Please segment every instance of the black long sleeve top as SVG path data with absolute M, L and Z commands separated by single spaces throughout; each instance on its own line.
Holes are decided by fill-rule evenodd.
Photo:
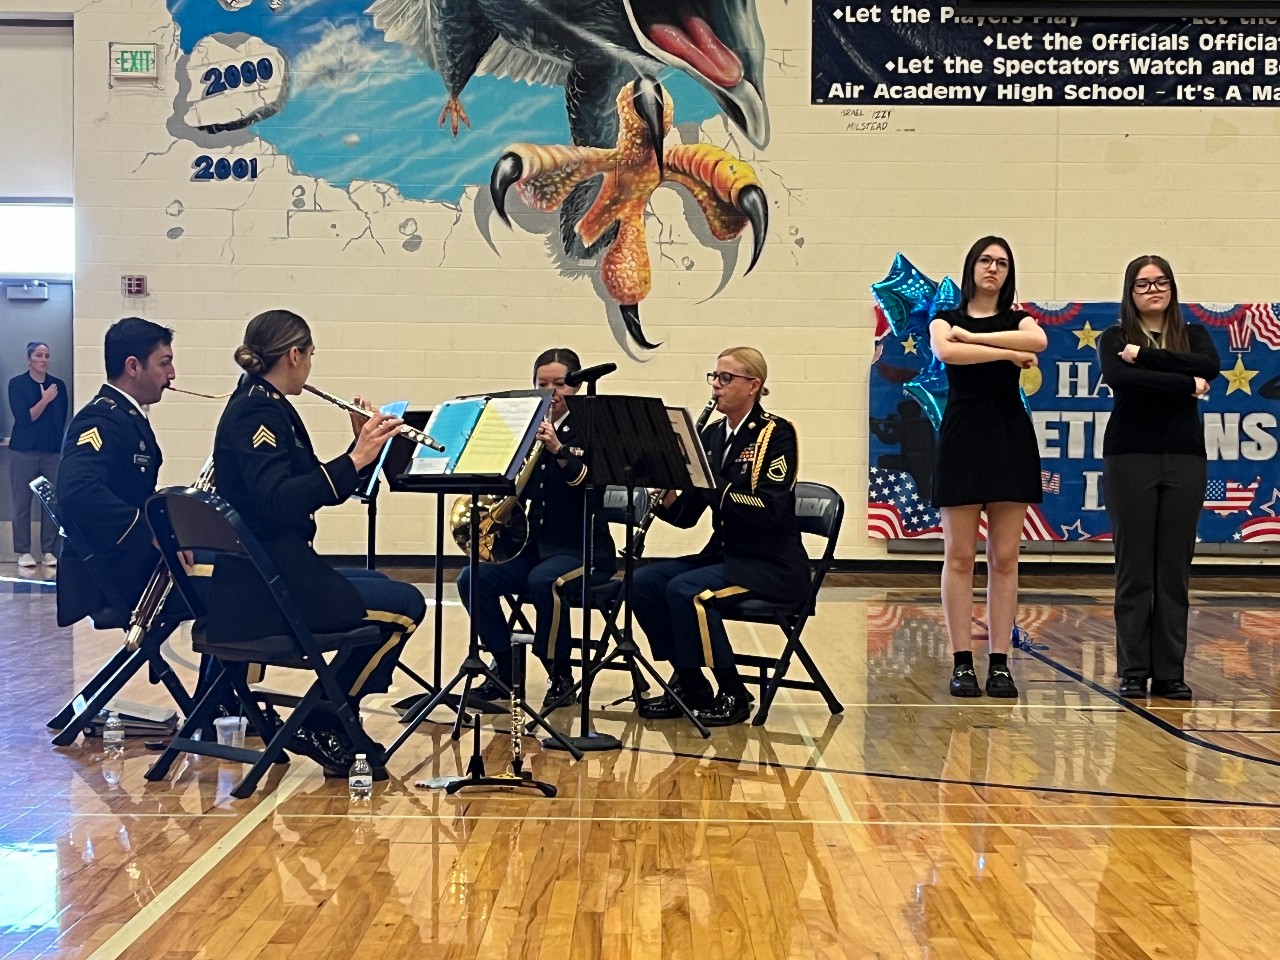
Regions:
M 1219 375 L 1219 355 L 1207 330 L 1199 324 L 1188 324 L 1189 352 L 1177 352 L 1141 345 L 1133 365 L 1118 356 L 1127 343 L 1118 323 L 1104 332 L 1097 343 L 1103 378 L 1114 394 L 1114 407 L 1105 430 L 1103 456 L 1136 453 L 1174 453 L 1206 456 L 1203 428 L 1194 391 L 1196 377 L 1211 381 Z

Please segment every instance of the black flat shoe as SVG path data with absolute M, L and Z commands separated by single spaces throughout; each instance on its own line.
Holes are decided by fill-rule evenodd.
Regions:
M 749 718 L 751 711 L 750 702 L 746 694 L 732 695 L 720 691 L 708 707 L 695 711 L 695 717 L 708 727 L 734 725 L 744 722 Z
M 954 697 L 971 698 L 979 697 L 981 693 L 973 666 L 966 664 L 955 666 L 949 686 L 950 695 Z
M 544 715 L 562 707 L 575 705 L 578 701 L 578 697 L 574 689 L 575 685 L 571 676 L 553 676 L 549 687 L 543 700 L 540 711 Z
M 998 666 L 990 669 L 987 679 L 985 689 L 988 696 L 995 698 L 1018 698 L 1018 691 L 1011 673 L 1007 666 Z
M 1119 686 L 1118 692 L 1121 697 L 1128 698 L 1141 698 L 1146 696 L 1147 692 L 1147 684 L 1145 679 L 1123 678 Z
M 1171 680 L 1155 680 L 1152 684 L 1152 695 L 1171 700 L 1188 701 L 1193 699 L 1193 690 L 1181 679 L 1173 679 Z

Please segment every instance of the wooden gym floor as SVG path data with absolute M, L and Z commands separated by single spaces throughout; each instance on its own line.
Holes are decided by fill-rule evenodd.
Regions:
M 558 799 L 498 792 L 460 794 L 414 785 L 463 772 L 471 743 L 450 741 L 445 726 L 427 723 L 397 755 L 367 814 L 349 813 L 345 782 L 327 781 L 305 757 L 278 768 L 250 800 L 227 797 L 239 767 L 205 759 L 179 764 L 169 783 L 148 784 L 142 774 L 154 756 L 131 739 L 123 763 L 104 763 L 97 740 L 53 750 L 44 723 L 113 650 L 118 636 L 55 628 L 52 588 L 18 581 L 0 584 L 0 957 L 249 958 L 688 958 L 1258 958 L 1269 956 L 1280 930 L 1280 595 L 1198 589 L 1191 621 L 1190 704 L 1116 699 L 1109 591 L 1104 582 L 1062 577 L 1025 586 L 1020 620 L 1036 643 L 1013 660 L 1020 700 L 956 702 L 945 694 L 950 661 L 934 588 L 858 586 L 827 590 L 807 641 L 846 707 L 832 717 L 815 695 L 781 695 L 765 728 L 727 727 L 703 742 L 683 721 L 641 722 L 621 708 L 595 712 L 597 728 L 622 737 L 624 749 L 573 762 L 528 740 L 534 774 L 560 788 Z M 403 680 L 367 717 L 374 736 L 390 741 L 399 728 L 390 703 L 413 690 Z M 453 602 L 446 609 L 446 670 L 460 660 L 463 614 Z M 485 725 L 484 754 L 490 773 L 505 770 L 510 742 Z M 738 627 L 734 641 L 741 651 L 777 648 L 771 631 Z M 430 624 L 409 647 L 409 664 L 430 672 Z M 622 695 L 622 673 L 597 686 L 593 706 Z M 125 696 L 162 703 L 162 689 L 136 680 Z M 172 653 L 190 680 L 191 649 L 180 638 Z M 540 700 L 544 680 L 535 666 L 530 699 Z M 554 719 L 567 728 L 577 715 L 563 710 Z

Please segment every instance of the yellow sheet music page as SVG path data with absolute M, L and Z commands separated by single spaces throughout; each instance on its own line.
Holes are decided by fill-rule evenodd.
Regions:
M 454 467 L 454 474 L 504 475 L 518 451 L 527 421 L 517 429 L 492 400 L 486 406 L 475 426 L 465 448 Z

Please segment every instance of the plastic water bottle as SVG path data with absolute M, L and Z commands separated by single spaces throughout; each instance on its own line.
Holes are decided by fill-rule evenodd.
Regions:
M 357 754 L 355 760 L 349 768 L 349 799 L 354 802 L 367 801 L 371 798 L 373 786 L 373 776 L 372 769 L 366 758 L 366 754 Z
M 125 724 L 117 712 L 111 711 L 103 729 L 102 738 L 104 755 L 108 757 L 119 757 L 123 755 L 125 743 Z

